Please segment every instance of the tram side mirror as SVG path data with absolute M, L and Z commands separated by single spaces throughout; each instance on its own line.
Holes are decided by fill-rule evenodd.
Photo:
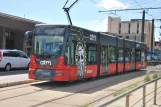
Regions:
M 25 35 L 25 39 L 28 40 L 32 39 L 32 31 L 26 31 Z
M 31 47 L 32 41 L 32 35 L 33 37 L 32 31 L 26 31 L 25 36 L 25 40 Z

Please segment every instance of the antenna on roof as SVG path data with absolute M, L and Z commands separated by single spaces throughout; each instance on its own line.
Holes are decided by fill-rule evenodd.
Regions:
M 67 4 L 69 0 L 67 0 L 64 6 L 63 7 L 64 10 L 67 14 L 68 21 L 70 22 L 70 25 L 72 25 L 72 22 L 69 14 L 70 8 L 71 8 L 75 5 L 74 4 L 78 2 L 78 0 L 76 0 L 73 4 L 68 7 L 65 8 L 65 7 Z

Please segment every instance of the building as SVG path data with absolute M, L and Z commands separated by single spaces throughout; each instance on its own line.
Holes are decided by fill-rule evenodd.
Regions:
M 0 49 L 16 49 L 21 50 L 25 52 L 26 52 L 26 48 L 24 39 L 24 35 L 26 31 L 30 30 L 30 31 L 34 29 L 35 24 L 40 24 L 43 22 L 33 21 L 35 20 L 30 20 L 28 19 L 15 16 L 3 13 L 0 12 Z
M 133 40 L 136 41 L 134 40 L 141 42 L 141 38 L 142 26 L 142 20 L 135 19 L 131 19 L 131 21 L 121 21 L 121 19 L 117 17 L 108 17 L 108 32 L 113 33 L 119 36 L 120 37 L 127 39 Z M 144 37 L 144 43 L 146 43 L 149 51 L 151 48 L 151 36 L 152 22 L 150 21 L 145 21 Z

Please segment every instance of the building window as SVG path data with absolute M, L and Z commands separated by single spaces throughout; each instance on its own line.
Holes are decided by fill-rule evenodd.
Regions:
M 129 39 L 129 36 L 126 36 L 126 39 Z
M 137 33 L 139 33 L 139 22 L 137 22 Z
M 128 33 L 130 33 L 130 22 L 129 24 Z
M 120 38 L 122 38 L 122 36 L 117 36 Z
M 121 22 L 119 25 L 119 33 L 121 33 Z

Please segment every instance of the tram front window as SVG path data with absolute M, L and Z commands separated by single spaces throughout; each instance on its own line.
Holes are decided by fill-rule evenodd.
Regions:
M 35 31 L 34 46 L 34 54 L 39 55 L 60 55 L 62 50 L 64 38 L 64 29 L 66 28 L 59 28 L 45 27 L 41 27 L 43 26 L 36 28 Z

